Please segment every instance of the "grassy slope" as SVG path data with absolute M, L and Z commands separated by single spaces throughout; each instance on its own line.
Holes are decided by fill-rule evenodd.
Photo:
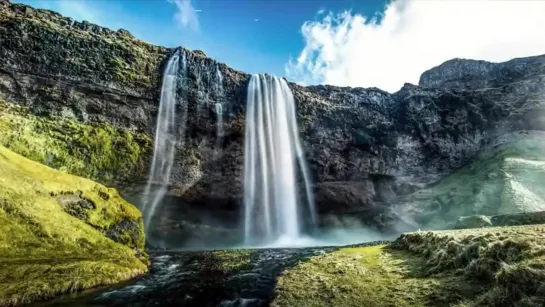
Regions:
M 109 189 L 92 181 L 63 173 L 27 159 L 0 146 L 0 306 L 27 302 L 50 297 L 54 294 L 122 281 L 145 272 L 147 268 L 144 262 L 135 257 L 135 250 L 142 251 L 144 243 L 143 231 L 136 241 L 130 242 L 130 247 L 117 243 L 104 236 L 102 232 L 122 221 L 138 221 L 141 227 L 141 214 L 137 209 L 123 200 L 114 189 Z M 87 210 L 87 220 L 83 221 L 65 212 L 57 200 L 58 195 L 69 195 L 66 193 L 77 193 L 94 205 L 95 209 Z
M 405 234 L 389 246 L 343 248 L 331 253 L 315 257 L 286 272 L 279 278 L 273 306 L 543 306 L 545 300 L 545 225 L 448 231 L 431 233 L 424 232 Z
M 423 229 L 442 229 L 454 226 L 454 222 L 461 216 L 476 215 L 493 215 L 545 210 L 545 187 L 542 183 L 545 179 L 545 137 L 543 133 L 530 132 L 516 135 L 512 141 L 489 150 L 485 150 L 475 157 L 473 161 L 459 169 L 433 186 L 414 193 L 403 199 L 400 203 L 399 209 L 404 216 L 414 216 Z
M 144 173 L 144 161 L 151 149 L 151 140 L 143 134 L 135 134 L 123 129 L 118 129 L 105 124 L 88 125 L 66 118 L 51 118 L 34 116 L 28 112 L 24 106 L 7 103 L 0 100 L 0 145 L 4 145 L 13 151 L 30 159 L 73 174 L 97 180 L 109 182 L 114 179 L 120 180 L 130 178 L 134 174 Z

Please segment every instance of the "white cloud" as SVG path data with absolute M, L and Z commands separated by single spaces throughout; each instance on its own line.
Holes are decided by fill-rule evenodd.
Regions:
M 179 24 L 181 26 L 185 28 L 190 28 L 194 30 L 198 30 L 199 26 L 199 22 L 197 13 L 202 11 L 200 10 L 195 10 L 191 3 L 191 0 L 167 0 L 171 3 L 175 4 L 177 8 L 177 11 L 174 17 Z
M 299 83 L 308 84 L 323 83 L 342 86 L 378 87 L 392 92 L 397 90 L 406 82 L 417 83 L 421 73 L 452 58 L 467 58 L 494 61 L 504 61 L 516 57 L 545 54 L 545 40 L 542 35 L 545 28 L 545 1 L 534 1 L 444 0 L 438 1 L 398 0 L 387 5 L 381 20 L 347 12 L 335 15 L 331 13 L 317 17 L 316 21 L 305 22 L 301 29 L 306 45 L 296 60 L 291 60 L 286 66 L 287 77 Z

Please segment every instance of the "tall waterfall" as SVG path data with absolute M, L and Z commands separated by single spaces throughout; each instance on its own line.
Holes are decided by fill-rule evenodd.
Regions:
M 176 135 L 175 131 L 176 127 L 176 116 L 175 111 L 177 87 L 179 79 L 178 75 L 181 59 L 182 71 L 185 71 L 187 63 L 185 53 L 178 50 L 172 55 L 167 64 L 163 77 L 160 101 L 156 127 L 153 156 L 148 183 L 145 190 L 143 211 L 145 219 L 145 226 L 147 230 L 156 208 L 166 194 L 168 189 L 171 171 L 173 165 L 176 139 Z
M 244 219 L 245 239 L 247 244 L 270 243 L 280 240 L 295 240 L 301 236 L 303 221 L 303 216 L 310 216 L 310 222 L 315 223 L 315 212 L 308 171 L 299 137 L 295 113 L 294 98 L 292 93 L 285 80 L 272 76 L 258 74 L 251 77 L 248 89 L 247 99 L 245 144 L 244 181 Z M 298 174 L 303 178 L 305 193 L 303 200 L 307 206 L 299 206 L 300 201 L 299 197 Z
M 215 110 L 217 119 L 216 124 L 216 139 L 215 150 L 216 154 L 220 152 L 221 148 L 223 133 L 223 107 L 222 102 L 224 97 L 223 80 L 223 76 L 220 69 L 217 63 L 215 67 L 216 69 L 216 89 L 217 101 L 215 105 Z

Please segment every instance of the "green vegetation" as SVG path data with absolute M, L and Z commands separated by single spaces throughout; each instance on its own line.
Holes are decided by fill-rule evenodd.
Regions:
M 356 247 L 342 248 L 331 253 L 315 257 L 285 272 L 278 280 L 273 306 L 479 306 L 542 306 L 545 302 L 545 225 L 535 226 L 507 227 L 437 232 L 423 232 L 404 234 L 389 246 Z
M 109 189 L 92 181 L 61 172 L 27 159 L 0 145 L 0 232 L 0 306 L 7 306 L 49 298 L 56 294 L 74 291 L 105 284 L 110 284 L 131 278 L 146 271 L 148 262 L 144 253 L 144 237 L 141 213 L 133 206 L 123 200 L 114 189 Z
M 427 258 L 426 268 L 426 275 L 449 274 L 464 276 L 466 281 L 483 286 L 480 295 L 464 302 L 465 306 L 543 306 L 545 302 L 545 225 L 530 226 L 500 227 L 450 231 L 409 233 L 401 236 L 391 245 L 395 248 L 406 250 Z
M 545 179 L 545 141 L 541 135 L 528 133 L 515 135 L 513 141 L 482 152 L 468 164 L 446 177 L 435 185 L 412 194 L 405 198 L 402 202 L 404 208 L 412 208 L 410 214 L 415 215 L 418 222 L 428 229 L 452 228 L 455 222 L 460 216 L 509 214 L 530 211 L 545 211 L 545 189 L 542 183 Z
M 370 306 L 426 306 L 428 301 L 433 300 L 432 306 L 439 306 L 441 301 L 455 300 L 455 293 L 451 293 L 445 288 L 459 284 L 461 277 L 420 277 L 417 272 L 425 265 L 425 260 L 421 257 L 415 257 L 406 252 L 392 250 L 385 246 L 364 247 L 342 248 L 331 253 L 315 257 L 309 261 L 298 265 L 293 269 L 286 272 L 279 278 L 274 299 L 272 306 L 357 306 L 361 307 Z
M 216 268 L 218 268 L 222 271 L 226 273 L 231 272 L 235 272 L 247 268 L 252 265 L 251 262 L 252 252 L 249 250 L 221 250 L 219 251 L 215 251 L 210 254 L 215 260 Z
M 167 48 L 155 46 L 135 38 L 127 31 L 122 29 L 115 31 L 87 22 L 74 21 L 59 14 L 47 10 L 37 9 L 21 4 L 11 4 L 0 10 L 0 22 L 11 35 L 6 36 L 7 41 L 23 36 L 27 38 L 24 43 L 15 46 L 19 62 L 40 69 L 50 68 L 52 73 L 58 73 L 57 69 L 63 70 L 62 75 L 69 77 L 98 79 L 104 82 L 114 82 L 124 88 L 151 90 L 160 78 L 159 65 L 167 57 Z M 51 65 L 59 62 L 63 62 L 63 66 Z M 40 52 L 41 56 L 35 56 L 35 50 Z M 9 50 L 14 46 L 6 46 Z
M 51 167 L 77 175 L 106 182 L 128 179 L 137 174 L 145 172 L 145 166 L 144 161 L 151 149 L 151 139 L 145 135 L 132 133 L 124 129 L 118 129 L 106 124 L 98 124 L 86 125 L 71 119 L 61 117 L 47 118 L 32 115 L 22 106 L 7 103 L 0 101 L 0 144 L 23 156 Z

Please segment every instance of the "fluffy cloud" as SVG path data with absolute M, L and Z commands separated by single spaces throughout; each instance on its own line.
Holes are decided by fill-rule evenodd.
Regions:
M 167 0 L 171 3 L 175 4 L 177 8 L 177 11 L 174 17 L 177 22 L 184 28 L 190 28 L 194 30 L 198 30 L 199 26 L 199 22 L 197 13 L 202 10 L 195 10 L 191 3 L 191 0 Z
M 317 20 L 305 22 L 301 29 L 306 45 L 296 60 L 291 60 L 286 66 L 287 77 L 297 82 L 305 84 L 323 83 L 342 86 L 378 87 L 392 92 L 397 90 L 406 82 L 417 83 L 422 72 L 452 58 L 466 58 L 486 60 L 496 62 L 518 57 L 545 54 L 545 40 L 542 33 L 545 28 L 545 1 L 534 1 L 444 0 L 438 1 L 398 0 L 388 4 L 381 16 L 368 17 L 347 11 L 339 14 L 319 12 Z

